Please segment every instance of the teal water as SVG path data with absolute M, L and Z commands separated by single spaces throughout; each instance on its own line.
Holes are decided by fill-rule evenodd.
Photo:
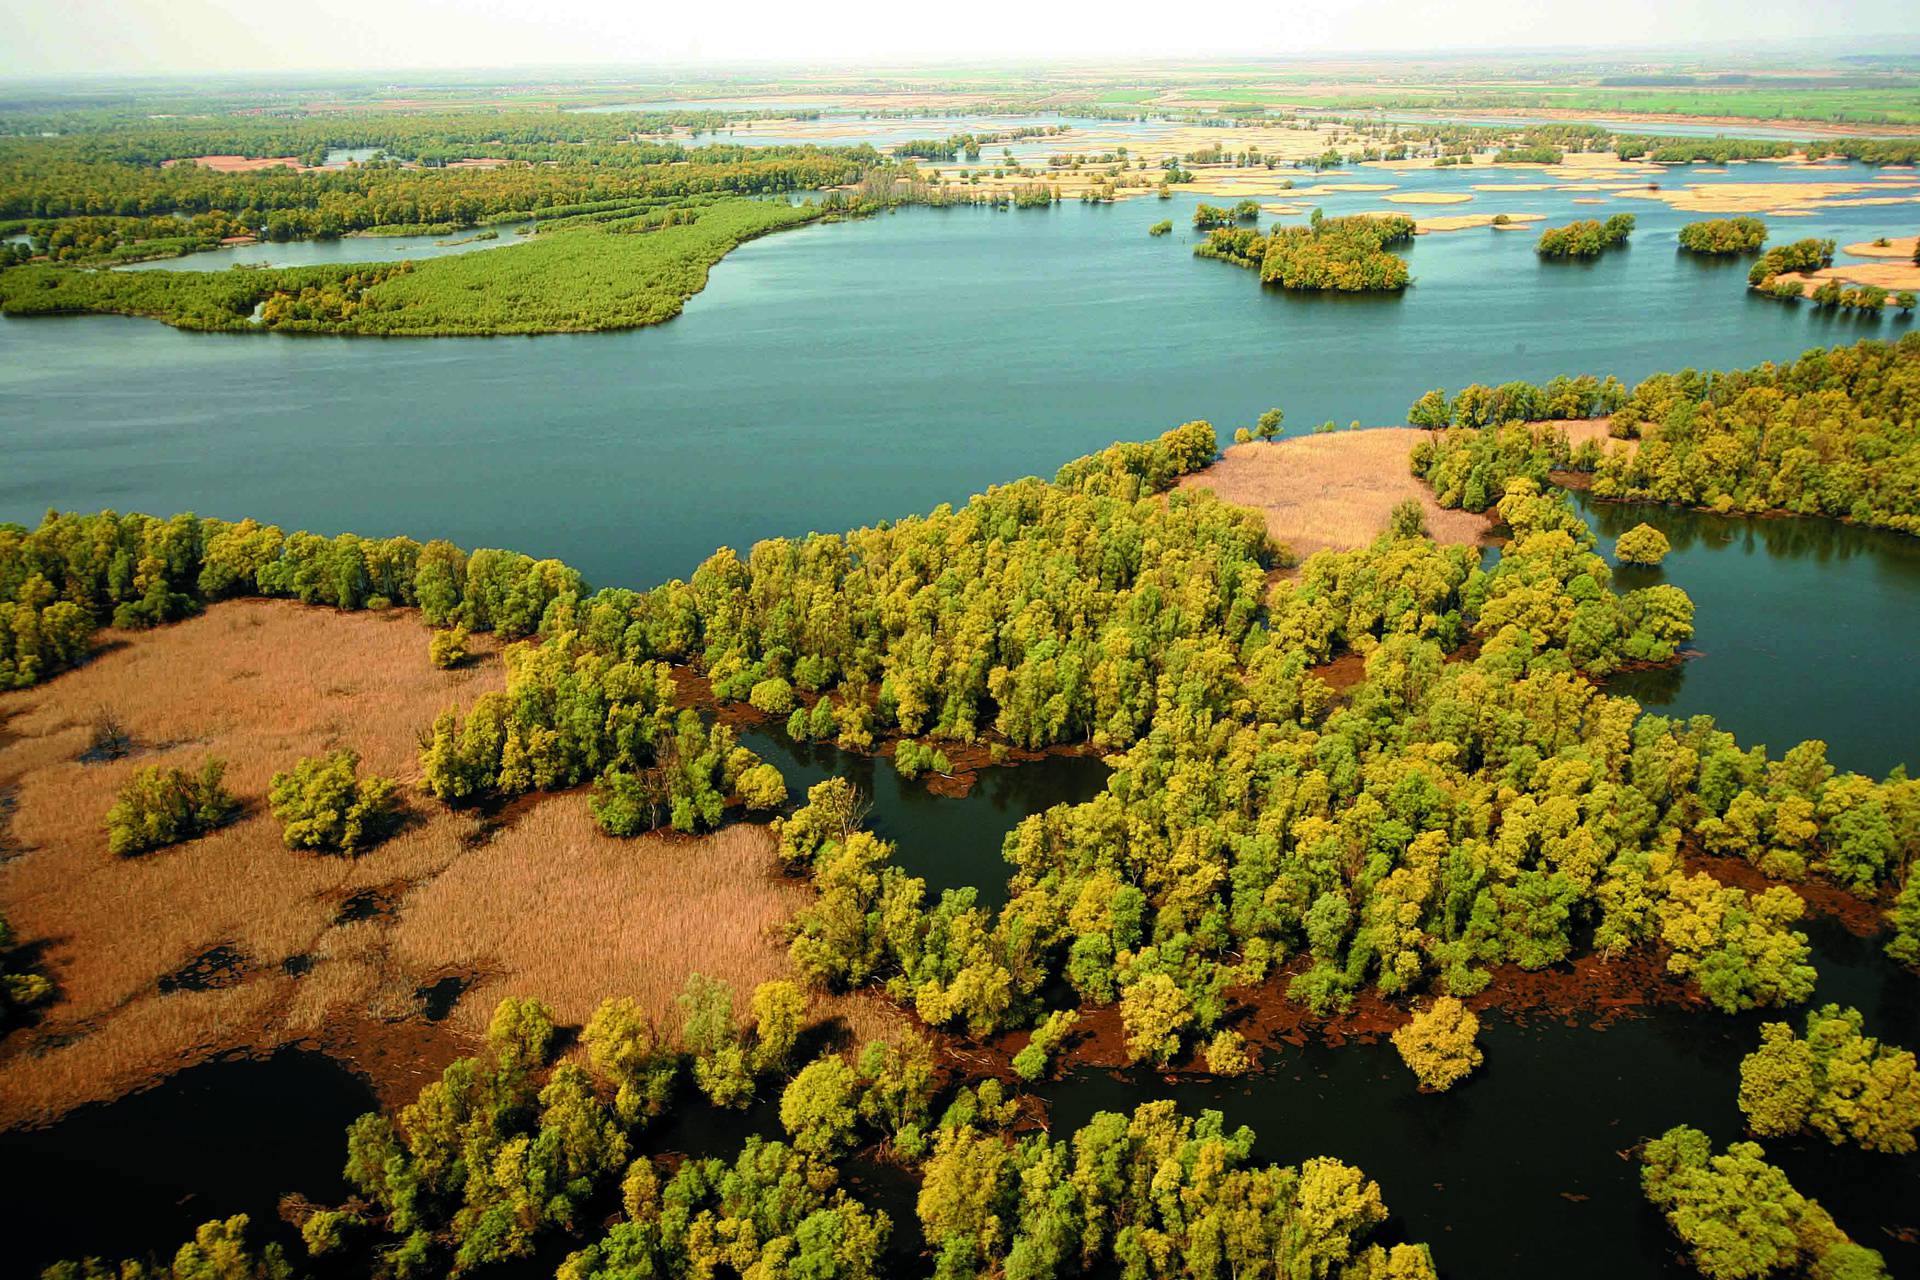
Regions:
M 1200 415 L 1228 429 L 1279 403 L 1297 428 L 1321 419 L 1393 422 L 1426 386 L 1583 370 L 1635 377 L 1685 364 L 1716 368 L 1793 355 L 1807 346 L 1901 332 L 1899 322 L 1832 318 L 1747 297 L 1742 266 L 1704 266 L 1672 250 L 1681 215 L 1646 201 L 1578 207 L 1553 192 L 1483 195 L 1473 207 L 1587 216 L 1627 207 L 1642 217 L 1632 248 L 1585 267 L 1538 263 L 1529 233 L 1468 232 L 1423 238 L 1408 251 L 1419 285 L 1399 299 L 1301 299 L 1260 291 L 1247 273 L 1189 257 L 1192 198 L 1019 214 L 927 210 L 767 237 L 733 254 L 678 322 L 636 333 L 529 339 L 389 341 L 186 334 L 140 320 L 89 317 L 0 323 L 0 517 L 33 520 L 47 504 L 262 516 L 292 526 L 442 536 L 566 557 L 598 581 L 642 585 L 688 570 L 712 546 L 899 515 Z M 1078 1075 L 1044 1089 L 1056 1133 L 1105 1108 L 1165 1095 L 1255 1126 L 1270 1158 L 1341 1155 L 1380 1180 L 1397 1235 L 1432 1241 L 1445 1275 L 1680 1276 L 1665 1228 L 1637 1196 L 1629 1147 L 1682 1120 L 1734 1138 L 1738 1058 L 1756 1042 L 1758 1020 L 1658 1014 L 1609 1029 L 1489 1019 L 1485 1071 L 1446 1097 L 1420 1096 L 1386 1045 L 1271 1050 L 1263 1075 L 1240 1082 Z M 1910 647 L 1915 544 L 1856 531 L 1657 513 L 1677 545 L 1663 573 L 1700 602 L 1700 657 L 1634 695 L 1675 710 L 1710 710 L 1744 738 L 1779 748 L 1809 732 L 1828 737 L 1836 761 L 1876 770 L 1912 754 L 1912 679 L 1896 665 Z M 97 1242 L 85 1190 L 111 1188 L 117 1247 L 171 1246 L 191 1223 L 244 1206 L 264 1215 L 279 1188 L 337 1194 L 340 1128 L 362 1099 L 343 1087 L 289 1143 L 249 1147 L 288 1119 L 207 1120 L 200 1077 L 4 1144 L 9 1202 L 34 1224 L 34 1257 Z M 967 800 L 934 800 L 871 769 L 876 823 L 936 887 L 975 882 L 991 902 L 1005 890 L 997 840 L 1026 811 L 1097 788 L 1097 765 L 1080 760 L 1053 774 L 992 770 Z M 1771 1143 L 1769 1152 L 1902 1276 L 1920 1273 L 1912 1237 L 1920 1161 L 1839 1152 L 1818 1143 Z M 1920 1043 L 1916 982 L 1857 941 L 1820 929 L 1821 995 L 1856 1003 L 1889 1040 Z M 1782 234 L 1860 238 L 1898 230 L 1899 209 L 1864 207 L 1780 222 Z M 307 1074 L 238 1065 L 248 1080 L 216 1080 L 222 1096 L 311 1097 Z M 761 736 L 794 787 L 845 762 Z M 1419 179 L 1436 190 L 1521 178 L 1467 173 Z M 34 1153 L 49 1149 L 83 1172 L 42 1179 Z M 1381 206 L 1377 194 L 1318 199 L 1331 214 Z M 179 1151 L 204 1146 L 227 1172 L 178 1165 Z M 1609 534 L 1646 514 L 1596 508 Z M 1157 242 L 1143 228 L 1168 215 L 1183 229 Z
M 716 545 L 850 526 L 928 508 L 1101 447 L 1205 416 L 1228 432 L 1277 404 L 1297 429 L 1325 419 L 1394 423 L 1427 387 L 1584 371 L 1635 377 L 1684 364 L 1721 368 L 1792 356 L 1812 345 L 1897 334 L 1908 321 L 1828 316 L 1747 296 L 1741 265 L 1706 265 L 1674 251 L 1672 235 L 1687 217 L 1645 199 L 1576 207 L 1567 192 L 1484 193 L 1460 208 L 1589 216 L 1628 207 L 1642 219 L 1634 244 L 1591 265 L 1542 264 L 1527 232 L 1468 231 L 1423 237 L 1408 250 L 1417 284 L 1402 297 L 1298 297 L 1260 289 L 1250 273 L 1190 256 L 1192 197 L 1007 213 L 916 209 L 864 222 L 809 227 L 751 241 L 719 265 L 677 321 L 637 332 L 531 338 L 399 340 L 182 333 L 139 318 L 79 317 L 0 321 L 0 422 L 7 423 L 0 518 L 34 520 L 49 505 L 256 516 L 292 526 L 437 536 L 567 558 L 597 582 L 644 585 L 687 572 Z M 1838 209 L 1780 223 L 1781 234 L 1861 238 L 1902 229 L 1898 206 Z M 1525 176 L 1510 172 L 1383 176 L 1439 191 Z M 1332 214 L 1385 207 L 1375 193 L 1342 193 L 1312 200 Z M 1145 227 L 1169 216 L 1182 230 L 1151 240 Z
M 178 257 L 131 264 L 118 270 L 213 271 L 237 266 L 279 268 L 364 262 L 391 262 L 406 259 L 417 260 L 515 245 L 525 241 L 520 230 L 534 226 L 531 221 L 499 224 L 488 228 L 498 233 L 495 240 L 472 240 L 479 228 L 432 234 L 384 237 L 354 236 L 323 240 L 268 242 L 207 250 Z

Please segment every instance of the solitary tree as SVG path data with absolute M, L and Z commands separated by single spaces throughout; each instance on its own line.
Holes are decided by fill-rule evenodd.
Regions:
M 1429 1009 L 1415 1014 L 1410 1022 L 1393 1033 L 1393 1043 L 1408 1066 L 1426 1087 L 1442 1092 L 1468 1076 L 1484 1059 L 1475 1042 L 1479 1027 L 1478 1018 L 1454 997 L 1440 997 Z
M 1270 442 L 1281 432 L 1284 419 L 1284 412 L 1276 407 L 1264 411 L 1257 420 L 1256 433 L 1261 440 Z
M 1616 542 L 1616 557 L 1624 563 L 1652 566 L 1660 564 L 1671 549 L 1669 541 L 1661 531 L 1647 524 L 1641 523 L 1623 533 Z

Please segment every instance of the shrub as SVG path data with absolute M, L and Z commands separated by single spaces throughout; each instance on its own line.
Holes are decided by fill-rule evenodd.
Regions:
M 1031 1081 L 1044 1076 L 1056 1052 L 1079 1020 L 1079 1014 L 1071 1009 L 1051 1011 L 1033 1031 L 1028 1043 L 1015 1056 L 1012 1064 L 1016 1073 L 1024 1080 Z
M 324 756 L 302 758 L 291 771 L 276 773 L 270 781 L 269 798 L 273 813 L 281 822 L 287 848 L 357 853 L 377 843 L 391 831 L 397 810 L 396 784 L 392 779 L 376 775 L 358 776 L 358 754 L 344 748 Z
M 14 1013 L 45 1001 L 52 993 L 51 982 L 44 976 L 16 968 L 11 954 L 17 942 L 10 923 L 0 915 L 0 1027 L 5 1027 L 11 1020 Z
M 467 646 L 470 634 L 465 624 L 458 624 L 451 628 L 434 630 L 428 647 L 430 660 L 435 667 L 443 669 L 453 669 L 464 663 L 470 655 Z
M 893 759 L 897 770 L 904 778 L 913 779 L 930 770 L 943 775 L 951 772 L 952 764 L 944 753 L 928 744 L 909 739 L 903 739 L 896 746 Z
M 1252 1069 L 1252 1060 L 1247 1051 L 1244 1037 L 1236 1031 L 1222 1029 L 1212 1039 L 1205 1050 L 1205 1057 L 1209 1071 L 1216 1075 L 1229 1076 L 1243 1075 Z
M 1669 540 L 1661 531 L 1645 523 L 1640 523 L 1620 535 L 1616 543 L 1616 557 L 1623 563 L 1651 566 L 1657 566 L 1662 562 L 1670 550 Z
M 1749 285 L 1761 288 L 1767 287 L 1777 275 L 1789 273 L 1803 274 L 1832 266 L 1836 244 L 1834 240 L 1809 238 L 1768 249 L 1749 270 Z
M 238 814 L 240 806 L 222 784 L 225 762 L 211 756 L 204 761 L 197 776 L 176 768 L 153 766 L 138 771 L 124 784 L 106 818 L 109 851 L 118 856 L 128 856 L 176 844 L 203 835 L 225 824 Z
M 772 764 L 762 763 L 744 770 L 736 784 L 739 796 L 747 808 L 755 810 L 773 809 L 786 802 L 788 793 L 782 773 Z
M 748 701 L 753 708 L 770 715 L 786 716 L 793 710 L 795 702 L 792 686 L 787 680 L 777 677 L 771 677 L 754 684 L 749 691 Z
M 1427 1088 L 1444 1091 L 1468 1076 L 1484 1059 L 1475 1042 L 1479 1028 L 1478 1018 L 1456 998 L 1440 997 L 1427 1010 L 1415 1013 L 1411 1021 L 1394 1032 L 1391 1039 L 1403 1060 Z
M 1537 245 L 1537 253 L 1548 258 L 1597 257 L 1606 250 L 1626 242 L 1635 225 L 1634 214 L 1615 214 L 1603 223 L 1596 220 L 1577 221 L 1565 227 L 1548 229 L 1542 232 Z

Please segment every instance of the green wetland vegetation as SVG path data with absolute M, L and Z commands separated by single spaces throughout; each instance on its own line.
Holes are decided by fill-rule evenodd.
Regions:
M 499 258 L 467 253 L 414 262 L 269 270 L 112 272 L 26 267 L 0 274 L 0 307 L 15 315 L 109 312 L 150 317 L 187 329 L 244 332 L 252 329 L 389 336 L 542 333 L 629 328 L 659 323 L 678 314 L 686 299 L 704 287 L 709 268 L 747 239 L 821 218 L 821 208 L 738 198 L 665 211 L 682 217 L 670 221 L 645 213 L 601 225 L 544 232 Z
M 1498 994 L 1512 975 L 1652 954 L 1647 992 L 1695 990 L 1706 1018 L 1803 1004 L 1820 984 L 1797 881 L 1881 900 L 1890 963 L 1916 959 L 1920 799 L 1900 769 L 1881 780 L 1833 770 L 1822 743 L 1749 751 L 1709 720 L 1653 717 L 1590 682 L 1625 665 L 1670 661 L 1693 631 L 1693 602 L 1668 583 L 1616 589 L 1587 523 L 1532 474 L 1564 448 L 1492 426 L 1453 429 L 1415 458 L 1442 497 L 1494 482 L 1509 541 L 1491 561 L 1427 541 L 1414 516 L 1365 549 L 1320 553 L 1270 589 L 1264 571 L 1288 558 L 1249 514 L 1171 487 L 1216 455 L 1212 426 L 1193 422 L 1146 444 L 1122 445 L 919 519 L 716 555 L 683 583 L 593 592 L 561 564 L 406 540 L 323 539 L 189 518 L 66 517 L 13 535 L 4 555 L 13 622 L 74 607 L 132 627 L 160 624 L 224 595 L 282 594 L 341 609 L 415 604 L 429 623 L 524 635 L 498 708 L 443 718 L 421 750 L 426 787 L 442 799 L 593 783 L 596 815 L 618 835 L 693 814 L 755 764 L 734 754 L 725 780 L 688 775 L 712 730 L 682 713 L 671 757 L 664 661 L 695 663 L 723 701 L 824 694 L 787 732 L 863 751 L 896 734 L 935 744 L 1094 742 L 1113 773 L 1099 796 L 1024 819 L 1005 839 L 1010 896 L 996 912 L 965 887 L 933 897 L 862 824 L 852 788 L 830 777 L 774 825 L 782 864 L 820 894 L 793 919 L 795 980 L 832 989 L 883 987 L 931 1028 L 977 1039 L 1032 1027 L 1010 1080 L 1045 1078 L 1078 1020 L 1115 1013 L 1126 1059 L 1232 1077 L 1250 1066 L 1232 1010 L 1279 997 L 1336 1022 L 1359 1002 Z M 911 1213 L 935 1275 L 1039 1265 L 1045 1275 L 1130 1265 L 1169 1275 L 1324 1258 L 1330 1275 L 1436 1275 L 1427 1247 L 1369 1237 L 1389 1216 L 1379 1185 L 1337 1159 L 1261 1164 L 1254 1135 L 1161 1101 L 1090 1116 L 1070 1141 L 1025 1131 L 1012 1083 L 938 1076 L 932 1047 L 914 1038 L 806 1060 L 798 1052 L 800 989 L 768 983 L 745 1026 L 695 977 L 677 1040 L 613 1001 L 581 1033 L 588 1060 L 554 1063 L 551 1016 L 534 1000 L 502 1003 L 482 1055 L 455 1064 L 399 1116 L 356 1120 L 345 1148 L 352 1201 L 303 1216 L 302 1247 L 321 1259 L 343 1251 L 397 1275 L 533 1257 L 543 1237 L 588 1236 L 560 1275 L 671 1274 L 705 1264 L 878 1275 L 897 1223 L 844 1182 L 838 1161 L 871 1150 L 918 1182 Z M 1782 371 L 1642 383 L 1613 414 L 1648 457 L 1701 413 L 1777 391 L 1818 398 L 1821 456 L 1862 448 L 1916 386 L 1912 340 L 1814 355 Z M 1678 1129 L 1645 1149 L 1647 1198 L 1712 1270 L 1724 1227 L 1756 1195 L 1789 1211 L 1767 1248 L 1875 1276 L 1885 1264 L 1747 1146 L 1723 1169 Z M 668 1105 L 740 1106 L 777 1096 L 778 1132 L 717 1159 L 663 1167 L 634 1145 Z M 1795 1110 L 1794 1049 L 1767 1032 L 1777 1064 L 1752 1068 L 1741 1098 L 1764 1135 L 1823 1123 L 1823 1058 L 1810 1054 L 1805 1112 Z M 1904 1151 L 1920 1114 L 1910 1057 L 1890 1048 L 1874 1089 L 1848 1092 L 1852 1131 Z M 1135 1181 L 1168 1160 L 1197 1178 L 1174 1218 Z M 1571 409 L 1620 394 L 1573 384 L 1504 391 L 1504 414 L 1557 395 Z M 649 777 L 663 787 L 650 820 L 610 822 L 608 805 Z M 1712 856 L 1749 864 L 1771 887 L 1738 888 L 1688 864 Z M 1337 695 L 1317 666 L 1345 652 L 1364 656 L 1365 681 Z M 620 1219 L 595 1243 L 587 1206 L 618 1188 Z M 200 1250 L 230 1249 L 246 1223 L 202 1227 Z M 1745 483 L 1766 472 L 1766 443 L 1725 474 Z M 312 783 L 289 774 L 289 842 Z M 1911 443 L 1893 436 L 1887 456 L 1910 465 Z M 278 1246 L 260 1246 L 259 1272 L 273 1275 Z M 1448 416 L 1481 416 L 1464 393 Z
M 1653 204 L 1630 252 L 1631 214 L 1510 241 L 1511 315 L 1466 290 L 1489 250 L 1346 205 L 1261 232 L 1257 208 L 903 209 L 874 194 L 870 150 L 686 148 L 729 113 L 438 113 L 352 126 L 212 120 L 73 132 L 21 173 L 20 219 L 103 219 L 36 234 L 62 260 L 0 269 L 0 341 L 102 376 L 56 410 L 36 362 L 0 384 L 30 417 L 0 523 L 0 689 L 56 688 L 117 627 L 129 642 L 234 599 L 412 616 L 434 631 L 420 661 L 458 670 L 469 647 L 504 645 L 504 685 L 419 726 L 416 784 L 370 772 L 345 748 L 278 764 L 264 797 L 232 795 L 220 760 L 134 773 L 99 826 L 112 856 L 154 859 L 264 803 L 289 851 L 350 858 L 394 835 L 409 808 L 494 812 L 550 792 L 616 839 L 770 819 L 776 875 L 807 891 L 779 933 L 789 975 L 736 994 L 696 973 L 658 1024 L 616 990 L 578 1027 L 532 996 L 500 1000 L 484 1037 L 390 1110 L 317 1053 L 209 1064 L 40 1130 L 0 1134 L 8 1197 L 35 1223 L 21 1247 L 50 1280 L 377 1277 L 1273 1276 L 1276 1280 L 1426 1280 L 1475 1274 L 1910 1276 L 1920 1114 L 1920 800 L 1909 717 L 1856 733 L 1869 710 L 1909 705 L 1901 624 L 1920 598 L 1907 547 L 1920 530 L 1920 336 L 1778 308 L 1711 259 L 1759 250 L 1748 226 L 1692 224 Z M 1183 483 L 1217 461 L 1224 433 L 1202 417 L 1156 435 L 1110 428 L 1215 380 L 1224 355 L 1248 366 L 1228 427 L 1273 402 L 1275 332 L 1303 334 L 1309 422 L 1336 405 L 1426 429 L 1410 467 L 1443 507 L 1486 513 L 1501 536 L 1491 549 L 1436 543 L 1411 503 L 1369 544 L 1299 558 L 1253 513 Z M 154 218 L 201 206 L 278 240 L 353 232 L 445 235 L 532 219 L 528 243 L 430 260 L 206 272 L 104 269 L 199 246 L 226 222 L 170 237 Z M 1866 579 L 1890 595 L 1862 684 L 1834 676 L 1832 719 L 1780 715 L 1790 661 L 1754 643 L 1782 581 L 1831 615 L 1881 608 Z M 1191 266 L 1167 294 L 1102 294 L 1105 254 L 1144 272 L 1175 228 L 1276 289 Z M 1625 281 L 1657 269 L 1726 359 L 1682 371 Z M 1038 283 L 1089 318 L 1068 339 L 1108 371 L 1063 379 L 1009 292 Z M 0 926 L 0 1018 L 24 1021 L 58 998 L 36 945 Z M 161 159 L 262 150 L 315 162 L 350 144 L 405 164 L 221 176 Z M 649 422 L 604 422 L 621 384 L 637 383 L 668 440 L 726 435 L 737 472 L 646 452 Z M 543 361 L 537 396 L 578 393 L 612 453 L 578 452 L 509 389 Z M 987 350 L 950 375 L 933 261 L 957 258 L 990 287 L 950 305 Z M 320 439 L 258 406 L 329 382 L 373 414 Z M 810 997 L 881 999 L 904 1014 L 899 1034 L 866 1042 L 807 1022 Z M 1070 431 L 1019 443 L 977 426 L 968 397 L 1018 403 L 1024 437 L 1065 398 L 1084 399 Z M 282 480 L 168 487 L 258 422 L 250 451 Z M 988 473 L 970 496 L 889 484 L 943 448 Z M 60 488 L 191 514 L 27 513 Z M 83 434 L 139 400 L 183 415 L 151 439 Z M 188 352 L 225 385 L 177 402 L 161 366 Z M 539 334 L 540 343 L 362 344 L 346 335 Z M 1820 237 L 1764 253 L 1756 284 L 1834 252 Z M 325 535 L 298 531 L 284 476 L 323 495 Z M 1573 310 L 1573 347 L 1528 348 L 1544 311 Z M 915 281 L 910 312 L 844 287 L 859 278 Z M 965 799 L 927 790 L 964 757 L 987 762 Z M 1177 361 L 1112 378 L 1144 331 Z M 1610 438 L 1575 447 L 1549 424 L 1606 415 Z M 459 470 L 473 452 L 521 459 L 473 488 Z M 123 335 L 144 378 L 116 385 L 103 354 Z M 1728 528 L 1784 563 L 1728 567 Z M 1746 705 L 1688 674 L 1735 668 Z M 560 456 L 573 488 L 544 487 L 538 454 Z M 1323 359 L 1368 332 L 1381 344 L 1362 361 Z M 765 377 L 785 395 L 718 409 Z M 1841 619 L 1794 618 L 1815 650 Z M 975 150 L 972 133 L 919 148 L 942 158 Z M 446 169 L 480 150 L 524 167 Z M 854 199 L 804 197 L 865 175 Z M 116 497 L 215 493 L 212 505 Z

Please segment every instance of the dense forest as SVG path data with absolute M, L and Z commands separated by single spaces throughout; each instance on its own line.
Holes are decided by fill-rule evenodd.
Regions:
M 111 272 L 33 265 L 0 272 L 0 313 L 19 315 L 101 312 L 148 316 L 183 328 L 237 332 L 287 331 L 410 336 L 563 332 L 631 328 L 669 320 L 705 285 L 708 270 L 741 242 L 769 232 L 858 211 L 853 205 L 722 199 L 640 212 L 629 207 L 572 213 L 522 244 L 483 254 L 452 255 L 415 262 L 254 270 Z
M 1415 467 L 1445 505 L 1485 510 L 1512 476 L 1543 482 L 1549 470 L 1568 467 L 1593 471 L 1592 490 L 1599 497 L 1705 507 L 1724 513 L 1786 512 L 1840 518 L 1920 535 L 1920 335 L 1907 334 L 1896 342 L 1811 350 L 1796 361 L 1732 372 L 1659 374 L 1644 381 L 1627 396 L 1610 396 L 1582 407 L 1500 388 L 1507 404 L 1483 410 L 1485 388 L 1468 388 L 1449 404 L 1442 392 L 1428 393 L 1409 415 L 1413 425 L 1479 427 L 1531 420 L 1610 415 L 1611 435 L 1638 442 L 1633 449 L 1570 451 L 1563 439 L 1524 430 L 1451 431 L 1415 451 Z M 1435 404 L 1449 406 L 1445 417 L 1432 413 Z

